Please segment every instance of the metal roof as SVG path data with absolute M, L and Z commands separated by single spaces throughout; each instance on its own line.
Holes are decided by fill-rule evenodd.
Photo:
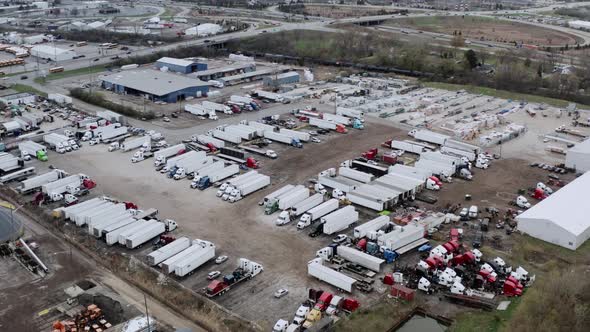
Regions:
M 567 151 L 569 152 L 586 153 L 590 153 L 590 139 L 586 139 L 585 141 L 578 143 L 574 146 Z
M 577 236 L 587 232 L 590 227 L 590 218 L 588 218 L 587 207 L 588 197 L 584 194 L 590 185 L 590 171 L 586 173 L 552 194 L 515 218 L 520 222 L 526 220 L 537 219 L 548 220 L 554 224 Z
M 158 58 L 157 62 L 165 63 L 168 64 L 181 66 L 185 67 L 190 66 L 196 63 L 195 61 L 188 60 L 175 58 L 167 57 L 163 57 L 159 59 Z
M 228 82 L 257 76 L 268 75 L 272 74 L 275 71 L 272 69 L 263 69 L 261 70 L 253 71 L 231 76 L 219 78 L 225 82 Z
M 140 70 L 138 71 L 126 71 L 117 73 L 102 77 L 102 80 L 113 84 L 120 85 L 143 92 L 158 96 L 163 96 L 181 90 L 188 88 L 195 87 L 209 86 L 209 84 L 198 79 L 155 70 Z
M 207 76 L 221 73 L 225 73 L 240 70 L 247 68 L 256 67 L 255 63 L 239 63 L 241 64 L 237 64 L 230 66 L 210 69 L 196 72 L 194 75 L 199 76 Z

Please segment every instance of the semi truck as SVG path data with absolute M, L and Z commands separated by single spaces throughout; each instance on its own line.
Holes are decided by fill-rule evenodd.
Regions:
M 377 231 L 384 226 L 390 223 L 390 219 L 389 216 L 379 216 L 365 223 L 354 228 L 353 235 L 354 239 L 360 239 L 368 236 L 369 233 Z
M 279 210 L 279 204 L 280 200 L 288 197 L 295 193 L 301 192 L 304 193 L 306 188 L 302 185 L 292 186 L 293 185 L 288 185 L 269 195 L 263 199 L 263 203 L 265 207 L 265 214 L 269 215 Z M 309 190 L 306 191 L 309 192 Z
M 40 190 L 41 186 L 51 182 L 56 181 L 63 178 L 68 175 L 64 170 L 55 169 L 54 170 L 22 181 L 17 189 L 21 194 L 27 194 L 35 191 Z
M 339 203 L 337 199 L 331 199 L 309 210 L 301 216 L 300 220 L 297 225 L 297 229 L 303 229 L 310 225 L 315 221 L 328 214 L 338 209 Z
M 180 154 L 187 149 L 186 148 L 185 144 L 178 144 L 155 152 L 154 155 L 154 160 L 155 158 L 154 165 L 157 167 L 164 164 L 166 161 L 166 159 Z
M 184 106 L 184 110 L 189 113 L 194 114 L 192 115 L 204 116 L 208 115 L 210 112 L 210 110 L 206 108 L 199 104 L 188 104 Z
M 208 261 L 215 257 L 215 246 L 212 242 L 196 239 L 193 243 L 192 247 L 199 248 L 190 255 L 186 256 L 179 260 L 175 262 L 174 272 L 176 276 L 183 277 L 192 273 L 196 269 Z
M 357 249 L 352 247 L 342 246 L 338 246 L 336 249 L 338 256 L 342 257 L 348 261 L 359 265 L 376 272 L 380 272 L 382 266 L 385 260 L 376 257 L 363 252 Z
M 147 226 L 136 233 L 131 235 L 126 238 L 125 244 L 128 249 L 133 249 L 138 247 L 150 240 L 164 233 L 166 230 L 165 224 L 161 222 L 157 222 L 157 223 Z
M 212 132 L 212 136 L 219 139 L 232 143 L 236 144 L 240 144 L 242 140 L 243 139 L 239 136 L 233 133 L 223 131 L 219 130 L 215 130 Z
M 239 165 L 233 163 L 232 165 L 225 167 L 200 178 L 196 184 L 196 189 L 203 190 L 207 188 L 212 185 L 212 184 L 225 179 L 229 177 L 239 173 Z
M 167 259 L 177 254 L 191 246 L 191 240 L 187 237 L 180 237 L 168 244 L 158 249 L 147 255 L 147 261 L 149 265 L 153 266 L 157 265 L 161 263 Z
M 264 137 L 271 140 L 282 143 L 290 145 L 295 147 L 302 148 L 303 146 L 299 139 L 298 138 L 294 138 L 283 134 L 277 133 L 273 131 L 265 131 L 264 133 Z
M 27 157 L 25 156 L 31 156 L 41 161 L 46 161 L 48 160 L 46 152 L 47 148 L 42 145 L 32 141 L 25 141 L 18 144 L 18 148 L 21 154 L 22 159 Z
M 257 263 L 241 257 L 238 261 L 238 268 L 230 274 L 223 277 L 223 280 L 213 280 L 204 290 L 205 295 L 210 298 L 224 294 L 244 280 L 248 280 L 253 278 L 263 271 L 263 266 Z
M 225 147 L 225 143 L 223 140 L 217 139 L 211 136 L 207 135 L 195 135 L 197 136 L 192 136 L 192 141 L 194 142 L 198 142 L 202 144 L 209 145 L 209 144 L 213 145 L 217 149 Z
M 120 145 L 120 149 L 124 152 L 126 152 L 142 147 L 146 147 L 151 146 L 151 137 L 148 135 L 145 136 L 133 139 L 126 141 Z
M 316 258 L 308 262 L 308 274 L 337 288 L 338 289 L 348 292 L 352 292 L 352 288 L 356 282 L 356 280 L 348 276 L 323 265 L 324 260 L 321 258 Z
M 231 108 L 225 105 L 208 101 L 202 101 L 202 106 L 207 109 L 213 111 L 222 112 L 225 114 L 233 114 Z
M 352 224 L 358 221 L 359 216 L 357 212 L 354 207 L 349 205 L 320 218 L 320 222 L 323 226 L 323 233 L 329 235 L 338 232 L 347 228 Z
M 341 107 L 337 107 L 336 110 L 336 114 L 352 118 L 363 119 L 365 113 L 361 111 L 348 108 Z
M 319 205 L 323 202 L 323 195 L 319 193 L 317 193 L 301 201 L 296 204 L 291 208 L 290 213 L 293 216 L 299 216 L 315 207 Z
M 193 174 L 206 167 L 214 163 L 213 158 L 209 157 L 205 157 L 207 158 L 197 159 L 193 158 L 190 160 L 182 162 L 178 167 L 176 172 L 173 177 L 176 181 L 186 177 L 190 174 Z
M 352 120 L 350 118 L 343 116 L 335 114 L 325 113 L 323 113 L 322 118 L 324 120 L 332 122 L 337 124 L 341 124 L 346 126 L 350 126 L 352 124 Z

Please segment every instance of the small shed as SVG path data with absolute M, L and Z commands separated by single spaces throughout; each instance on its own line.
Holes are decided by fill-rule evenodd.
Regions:
M 393 297 L 400 298 L 408 302 L 413 301 L 415 293 L 415 290 L 406 287 L 400 284 L 394 284 L 391 289 L 391 294 Z

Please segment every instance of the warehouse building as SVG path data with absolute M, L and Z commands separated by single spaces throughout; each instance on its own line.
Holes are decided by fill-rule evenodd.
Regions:
M 577 144 L 566 152 L 566 156 L 565 165 L 566 167 L 574 169 L 578 172 L 586 172 L 590 170 L 590 139 L 589 139 Z
M 174 72 L 186 74 L 192 73 L 198 71 L 202 71 L 207 69 L 207 64 L 190 60 L 181 59 L 168 57 L 164 57 L 159 59 L 156 63 L 156 67 L 160 69 L 166 67 L 169 71 Z
M 73 50 L 64 49 L 49 45 L 37 45 L 32 47 L 30 51 L 30 55 L 45 59 L 49 59 L 53 61 L 61 61 L 70 60 L 77 56 L 76 52 L 72 51 Z
M 31 104 L 36 101 L 36 95 L 28 93 L 16 93 L 18 94 L 13 94 L 0 97 L 0 101 L 7 105 Z
M 297 72 L 293 71 L 290 71 L 285 73 L 279 74 L 275 76 L 270 76 L 264 79 L 264 85 L 270 87 L 277 87 L 281 85 L 298 83 L 300 80 L 300 76 Z
M 206 82 L 196 79 L 154 70 L 139 70 L 137 71 L 127 71 L 106 76 L 101 78 L 103 88 L 121 94 L 125 94 L 140 95 L 152 101 L 175 102 L 182 100 L 188 97 L 197 97 L 206 96 L 209 90 L 209 86 Z
M 250 82 L 264 79 L 275 71 L 272 69 L 263 69 L 259 70 L 253 71 L 231 76 L 227 76 L 219 79 L 221 81 L 226 85 L 234 85 L 242 83 Z
M 230 76 L 236 75 L 249 72 L 255 71 L 256 67 L 255 63 L 238 63 L 231 66 L 222 67 L 195 72 L 196 77 L 204 81 Z
M 587 172 L 515 218 L 518 222 L 518 230 L 531 236 L 550 243 L 573 250 L 581 246 L 590 236 L 590 218 L 588 218 L 586 205 L 588 200 L 587 196 L 583 194 L 590 185 L 590 172 Z

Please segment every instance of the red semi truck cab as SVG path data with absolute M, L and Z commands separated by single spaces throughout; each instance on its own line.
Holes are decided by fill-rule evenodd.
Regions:
M 330 303 L 333 297 L 332 293 L 324 292 L 319 298 L 314 307 L 316 309 L 322 311 L 322 312 L 326 310 Z
M 206 287 L 206 291 L 207 295 L 213 295 L 218 293 L 228 286 L 223 282 L 219 280 L 214 280 Z

